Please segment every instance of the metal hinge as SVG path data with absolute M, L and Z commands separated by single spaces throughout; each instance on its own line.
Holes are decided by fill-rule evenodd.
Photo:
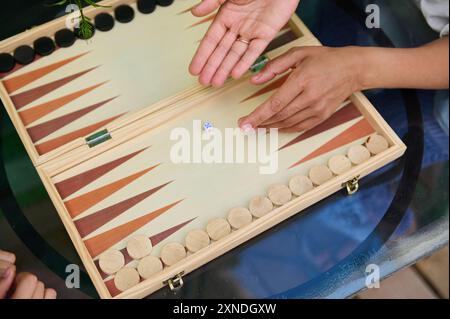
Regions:
M 112 138 L 110 132 L 106 129 L 103 130 L 98 132 L 97 132 L 85 138 L 86 144 L 91 148 L 100 144 Z
M 183 287 L 184 283 L 182 277 L 184 273 L 185 272 L 182 272 L 180 273 L 168 280 L 163 282 L 164 285 L 168 285 L 171 291 L 177 291 L 181 289 Z
M 342 186 L 346 188 L 347 192 L 348 195 L 352 195 L 358 192 L 359 188 L 359 182 L 360 176 L 358 176 L 343 184 Z

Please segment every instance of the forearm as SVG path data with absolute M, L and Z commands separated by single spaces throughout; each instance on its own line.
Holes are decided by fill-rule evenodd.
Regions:
M 449 87 L 449 46 L 448 37 L 446 37 L 418 48 L 404 49 L 380 48 L 360 48 L 359 57 L 359 64 L 356 69 L 359 74 L 359 80 L 361 89 L 383 88 L 406 88 L 429 89 L 445 89 Z

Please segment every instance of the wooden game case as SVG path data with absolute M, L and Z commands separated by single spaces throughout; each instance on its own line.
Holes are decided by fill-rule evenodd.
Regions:
M 171 123 L 180 123 L 209 109 L 214 110 L 216 102 L 220 104 L 223 97 L 238 95 L 246 96 L 255 89 L 246 84 L 248 76 L 241 80 L 229 82 L 222 88 L 216 89 L 194 86 L 115 120 L 105 127 L 112 138 L 92 148 L 87 145 L 85 138 L 79 138 L 45 155 L 39 155 L 30 139 L 6 90 L 0 81 L 0 94 L 7 110 L 35 165 L 38 172 L 79 255 L 101 298 L 142 298 L 165 286 L 171 281 L 187 274 L 249 240 L 326 197 L 346 187 L 349 181 L 362 178 L 401 156 L 405 151 L 406 147 L 362 93 L 356 93 L 350 99 L 350 103 L 370 125 L 376 132 L 386 138 L 390 147 L 382 153 L 338 176 L 302 196 L 296 198 L 265 216 L 254 220 L 250 225 L 234 231 L 226 237 L 193 254 L 189 255 L 180 262 L 163 270 L 156 275 L 123 292 L 111 290 L 111 276 L 105 276 L 97 266 L 99 249 L 87 244 L 104 233 L 92 237 L 82 235 L 79 221 L 95 214 L 91 207 L 75 217 L 68 207 L 67 202 L 84 196 L 83 189 L 78 190 L 78 198 L 71 193 L 64 199 L 62 193 L 61 182 L 88 171 L 92 168 L 105 163 L 117 156 L 125 155 L 128 149 L 133 151 L 147 145 L 146 139 L 151 140 L 163 133 Z M 272 58 L 277 56 L 295 46 L 315 46 L 321 44 L 295 15 L 289 23 L 290 28 L 298 35 L 297 39 L 271 51 L 267 55 Z M 52 33 L 63 25 L 63 20 L 59 19 L 8 40 L 0 44 L 0 51 L 10 51 L 20 44 L 29 43 L 38 36 Z M 117 168 L 114 179 L 126 177 L 136 169 L 159 164 L 146 155 L 144 159 Z M 161 242 L 179 241 L 184 235 L 181 230 L 165 239 Z M 251 108 L 268 97 L 267 93 L 258 97 L 245 107 Z M 86 13 L 93 17 L 96 13 L 111 10 L 103 8 L 89 8 Z M 165 222 L 171 225 L 184 221 L 175 216 L 166 218 Z M 106 208 L 115 201 L 105 198 L 106 205 L 99 201 L 100 208 Z M 115 7 L 120 3 L 130 3 L 134 1 L 113 1 L 104 2 Z M 101 225 L 106 232 L 122 225 L 116 225 L 112 219 L 113 226 Z M 204 222 L 197 222 L 200 218 L 192 223 L 197 223 L 195 229 L 204 226 Z M 129 209 L 141 219 L 139 209 Z M 123 248 L 126 237 L 119 240 L 119 248 Z M 95 180 L 96 186 L 86 189 L 93 192 L 100 186 Z M 143 156 L 150 151 L 146 149 L 135 156 Z M 366 137 L 358 139 L 352 143 L 361 143 Z M 325 155 L 313 163 L 322 163 Z M 145 179 L 139 186 L 146 185 L 146 181 L 153 182 Z M 116 194 L 116 200 L 120 201 L 120 194 Z M 342 152 L 346 145 L 335 152 Z M 109 179 L 103 183 L 111 182 L 111 175 Z M 167 192 L 165 196 L 170 196 L 172 192 Z M 122 221 L 123 215 L 116 218 Z M 341 134 L 344 130 L 332 134 Z M 248 195 L 260 195 L 252 192 Z M 182 227 L 191 227 L 191 223 Z M 181 176 L 185 173 L 175 172 Z M 173 194 L 179 190 L 172 189 Z M 148 206 L 156 205 L 149 202 Z M 282 176 L 280 182 L 286 179 Z

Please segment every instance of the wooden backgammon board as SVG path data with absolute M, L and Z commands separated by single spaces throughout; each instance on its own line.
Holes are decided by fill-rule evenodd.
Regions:
M 174 163 L 170 156 L 173 145 L 170 136 L 173 128 L 184 128 L 193 135 L 195 120 L 211 122 L 218 131 L 237 126 L 237 120 L 265 101 L 286 80 L 286 74 L 259 88 L 248 83 L 248 79 L 230 80 L 220 89 L 201 87 L 187 71 L 188 64 L 214 15 L 204 18 L 193 17 L 189 10 L 198 0 L 159 1 L 157 7 L 149 0 L 111 0 L 100 3 L 111 7 L 87 8 L 84 13 L 95 22 L 97 30 L 90 40 L 76 39 L 72 30 L 65 30 L 65 17 L 32 29 L 0 43 L 0 96 L 101 298 L 142 298 L 167 285 L 174 289 L 181 285 L 183 276 L 344 187 L 350 193 L 357 191 L 358 180 L 401 156 L 405 151 L 405 146 L 361 92 L 353 95 L 329 120 L 306 132 L 278 135 L 278 171 L 274 174 L 260 174 L 257 163 L 228 164 Z M 312 46 L 321 44 L 295 15 L 269 47 L 265 54 L 270 59 L 295 46 Z

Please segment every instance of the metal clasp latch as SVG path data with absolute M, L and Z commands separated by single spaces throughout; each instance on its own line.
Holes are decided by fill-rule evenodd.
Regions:
M 351 180 L 343 184 L 343 187 L 345 187 L 348 195 L 352 195 L 358 192 L 359 188 L 359 175 Z
M 171 291 L 177 291 L 181 289 L 183 287 L 184 283 L 182 277 L 182 276 L 184 273 L 183 271 L 172 278 L 162 283 L 166 285 L 168 285 Z

